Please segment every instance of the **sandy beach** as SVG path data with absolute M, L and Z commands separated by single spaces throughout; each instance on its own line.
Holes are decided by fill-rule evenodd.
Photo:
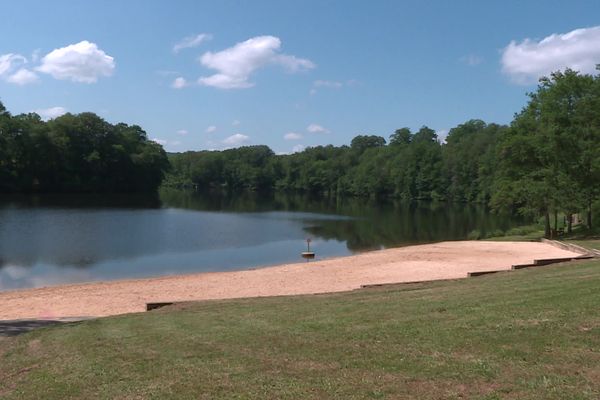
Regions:
M 71 317 L 104 316 L 144 311 L 147 302 L 179 301 L 319 293 L 345 291 L 356 289 L 362 285 L 444 279 L 466 278 L 468 272 L 491 270 L 510 269 L 513 264 L 531 263 L 535 259 L 546 258 L 573 257 L 579 255 L 547 244 L 527 242 L 456 241 L 396 248 L 307 263 L 303 262 L 249 270 L 228 272 L 204 273 L 144 279 L 99 282 L 32 289 L 0 292 L 0 320 L 35 318 L 49 319 Z

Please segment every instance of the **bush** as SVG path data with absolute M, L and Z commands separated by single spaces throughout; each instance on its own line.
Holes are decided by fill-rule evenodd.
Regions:
M 541 229 L 534 225 L 529 225 L 531 226 L 526 226 L 516 227 L 509 230 L 505 233 L 505 235 L 510 236 L 517 236 L 526 235 L 537 231 Z
M 497 229 L 493 231 L 488 237 L 500 237 L 505 236 L 505 232 L 504 231 L 500 229 Z
M 470 232 L 467 237 L 470 240 L 478 240 L 482 238 L 481 232 L 479 230 L 475 229 Z

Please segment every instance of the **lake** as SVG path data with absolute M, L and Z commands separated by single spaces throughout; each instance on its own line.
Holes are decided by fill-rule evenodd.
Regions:
M 299 253 L 306 250 L 306 238 L 312 238 L 311 250 L 315 251 L 318 259 L 352 254 L 363 251 L 412 244 L 465 239 L 475 229 L 483 233 L 508 229 L 521 223 L 517 219 L 492 214 L 483 207 L 463 204 L 380 202 L 356 199 L 317 199 L 306 196 L 245 194 L 230 196 L 164 189 L 156 195 L 78 195 L 0 196 L 0 290 L 49 286 L 58 284 L 212 271 L 223 271 L 294 262 L 304 262 Z

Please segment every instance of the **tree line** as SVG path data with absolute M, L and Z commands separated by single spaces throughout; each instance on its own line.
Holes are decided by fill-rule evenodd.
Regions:
M 169 163 L 166 153 L 160 145 L 148 140 L 146 133 L 140 126 L 121 123 L 112 125 L 93 113 L 66 114 L 45 123 L 36 112 L 12 116 L 0 102 L 0 193 L 15 192 L 137 192 L 156 191 L 163 179 Z
M 315 146 L 290 155 L 277 155 L 267 146 L 247 146 L 220 151 L 185 152 L 170 155 L 172 170 L 167 179 L 167 184 L 173 186 L 191 186 L 202 189 L 211 188 L 224 188 L 232 190 L 272 190 L 331 195 L 371 197 L 392 197 L 409 200 L 420 200 L 489 201 L 492 194 L 492 183 L 491 174 L 494 170 L 497 142 L 508 127 L 495 124 L 487 124 L 480 120 L 470 120 L 450 130 L 446 143 L 440 143 L 434 130 L 424 126 L 414 133 L 408 128 L 397 129 L 391 136 L 388 143 L 385 138 L 374 135 L 357 135 L 348 146 Z
M 249 146 L 219 151 L 193 151 L 167 155 L 160 145 L 149 140 L 142 127 L 121 123 L 112 125 L 93 113 L 67 114 L 46 122 L 34 113 L 12 116 L 0 102 L 0 192 L 135 192 L 154 191 L 161 185 L 207 189 L 302 192 L 330 196 L 391 197 L 406 200 L 438 200 L 484 203 L 492 207 L 545 218 L 546 234 L 550 232 L 551 215 L 560 213 L 567 216 L 570 228 L 572 214 L 586 211 L 588 227 L 592 228 L 592 212 L 600 197 L 600 75 L 581 74 L 568 69 L 541 79 L 536 90 L 528 94 L 529 101 L 508 126 L 470 120 L 451 129 L 442 143 L 434 131 L 425 125 L 415 132 L 407 128 L 396 129 L 388 139 L 375 135 L 357 135 L 348 146 L 313 146 L 301 152 L 277 156 L 268 146 Z
M 392 197 L 408 200 L 441 200 L 485 203 L 496 209 L 505 209 L 527 215 L 545 217 L 546 235 L 550 233 L 551 214 L 564 213 L 568 218 L 570 231 L 573 214 L 586 210 L 588 227 L 592 228 L 592 207 L 600 196 L 600 75 L 583 75 L 569 69 L 541 79 L 536 91 L 528 94 L 529 102 L 508 126 L 476 120 L 470 120 L 451 129 L 443 144 L 434 131 L 426 126 L 413 133 L 409 128 L 398 129 L 388 139 L 375 135 L 358 135 L 346 146 L 317 146 L 289 155 L 276 155 L 268 146 L 249 146 L 219 151 L 188 152 L 169 155 L 172 169 L 167 181 L 171 186 L 190 186 L 202 189 L 218 187 L 230 190 L 269 190 L 303 192 L 336 196 Z

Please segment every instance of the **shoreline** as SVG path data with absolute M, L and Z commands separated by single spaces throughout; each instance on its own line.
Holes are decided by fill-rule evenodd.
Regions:
M 0 320 L 29 319 L 45 319 L 75 317 L 98 317 L 145 311 L 146 303 L 155 302 L 191 301 L 339 292 L 357 289 L 364 285 L 368 285 L 464 278 L 470 272 L 494 269 L 509 270 L 513 264 L 528 263 L 537 258 L 553 258 L 575 256 L 579 255 L 544 243 L 522 242 L 451 241 L 378 250 L 347 256 L 337 257 L 316 261 L 255 267 L 251 269 L 221 272 L 209 272 L 109 281 L 90 282 L 26 289 L 17 289 L 0 292 Z

